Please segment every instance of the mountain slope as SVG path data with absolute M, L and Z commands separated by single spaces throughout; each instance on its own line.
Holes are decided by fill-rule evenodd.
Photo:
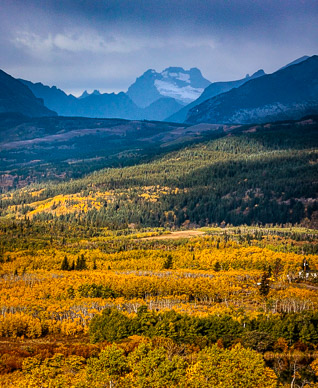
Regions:
M 251 76 L 247 76 L 244 78 L 239 80 L 223 82 L 215 82 L 206 87 L 200 97 L 191 103 L 182 108 L 171 116 L 167 117 L 165 121 L 176 122 L 183 122 L 186 120 L 189 110 L 194 107 L 213 97 L 217 95 L 238 87 L 250 80 L 265 75 L 264 71 L 261 69 L 256 72 Z
M 155 101 L 162 97 L 168 97 L 176 99 L 178 103 L 185 105 L 197 99 L 210 82 L 203 77 L 199 69 L 193 68 L 189 70 L 185 70 L 180 67 L 170 67 L 158 73 L 154 70 L 148 70 L 129 87 L 127 94 L 138 106 L 145 108 Z
M 305 115 L 318 113 L 318 56 L 313 56 L 299 64 L 291 65 L 272 74 L 251 80 L 237 88 L 208 100 L 190 110 L 187 119 L 187 123 L 199 123 L 203 122 L 210 123 L 262 123 L 267 121 L 271 121 L 291 119 L 297 119 Z
M 57 114 L 46 107 L 41 99 L 36 98 L 30 89 L 19 81 L 6 73 L 0 69 L 0 113 L 13 112 L 20 113 L 26 116 L 32 117 L 53 116 Z
M 288 67 L 292 65 L 298 64 L 308 59 L 309 57 L 310 59 L 310 57 L 306 55 L 301 57 L 300 57 L 284 66 L 279 69 L 280 70 Z

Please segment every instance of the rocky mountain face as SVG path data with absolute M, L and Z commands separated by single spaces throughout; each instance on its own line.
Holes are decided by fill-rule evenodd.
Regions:
M 174 98 L 180 105 L 185 105 L 197 99 L 203 91 L 211 82 L 203 77 L 199 69 L 193 68 L 189 70 L 185 70 L 180 67 L 170 67 L 159 73 L 152 69 L 147 71 L 140 77 L 128 88 L 127 95 L 139 106 L 145 108 L 160 98 L 165 97 Z
M 44 106 L 43 100 L 38 98 L 32 93 L 30 89 L 13 77 L 1 70 L 0 71 L 0 113 L 5 113 L 12 112 L 19 113 L 31 117 L 54 116 L 57 114 L 53 111 Z
M 182 108 L 171 116 L 167 117 L 165 121 L 176 122 L 180 122 L 180 123 L 185 121 L 190 110 L 192 108 L 217 95 L 238 87 L 250 80 L 265 75 L 265 73 L 262 69 L 255 72 L 251 77 L 247 74 L 245 78 L 239 80 L 220 82 L 216 82 L 212 83 L 204 89 L 203 93 L 199 97 L 199 98 Z
M 194 107 L 189 111 L 186 121 L 190 123 L 263 123 L 267 121 L 272 121 L 294 119 L 298 119 L 303 116 L 318 113 L 318 56 L 313 56 L 298 63 L 281 69 L 271 74 L 250 80 L 241 86 L 207 100 L 201 104 Z

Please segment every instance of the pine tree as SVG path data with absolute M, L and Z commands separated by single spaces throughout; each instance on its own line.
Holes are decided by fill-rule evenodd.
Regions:
M 82 270 L 86 270 L 87 268 L 86 260 L 83 254 L 81 256 L 81 268 Z
M 163 269 L 172 269 L 173 261 L 172 256 L 169 254 L 165 260 L 163 265 Z
M 214 271 L 220 271 L 221 270 L 221 266 L 218 260 L 214 265 Z
M 69 266 L 68 260 L 66 254 L 62 262 L 61 266 L 61 270 L 65 270 L 68 271 L 70 269 Z
M 87 269 L 86 260 L 83 254 L 82 253 L 80 257 L 78 257 L 75 267 L 76 270 L 83 270 Z
M 259 291 L 261 295 L 266 297 L 268 294 L 270 290 L 269 281 L 268 277 L 269 277 L 267 272 L 263 272 L 263 274 L 261 280 Z

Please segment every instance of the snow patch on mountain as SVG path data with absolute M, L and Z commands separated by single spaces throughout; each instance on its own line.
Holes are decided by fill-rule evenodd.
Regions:
M 154 84 L 158 91 L 162 96 L 174 98 L 175 99 L 183 104 L 187 104 L 197 99 L 202 93 L 204 89 L 202 88 L 195 88 L 190 85 L 185 86 L 181 87 L 170 81 L 158 80 L 154 80 Z
M 177 74 L 176 78 L 181 81 L 189 83 L 191 83 L 190 76 L 189 74 L 188 74 L 181 73 Z

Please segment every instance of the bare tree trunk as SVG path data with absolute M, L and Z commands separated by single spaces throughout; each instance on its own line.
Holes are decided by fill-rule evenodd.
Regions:
M 291 388 L 295 388 L 294 387 L 296 376 L 296 372 L 297 368 L 296 361 L 295 359 L 293 366 L 293 373 L 294 371 L 293 376 L 293 378 L 291 384 Z

